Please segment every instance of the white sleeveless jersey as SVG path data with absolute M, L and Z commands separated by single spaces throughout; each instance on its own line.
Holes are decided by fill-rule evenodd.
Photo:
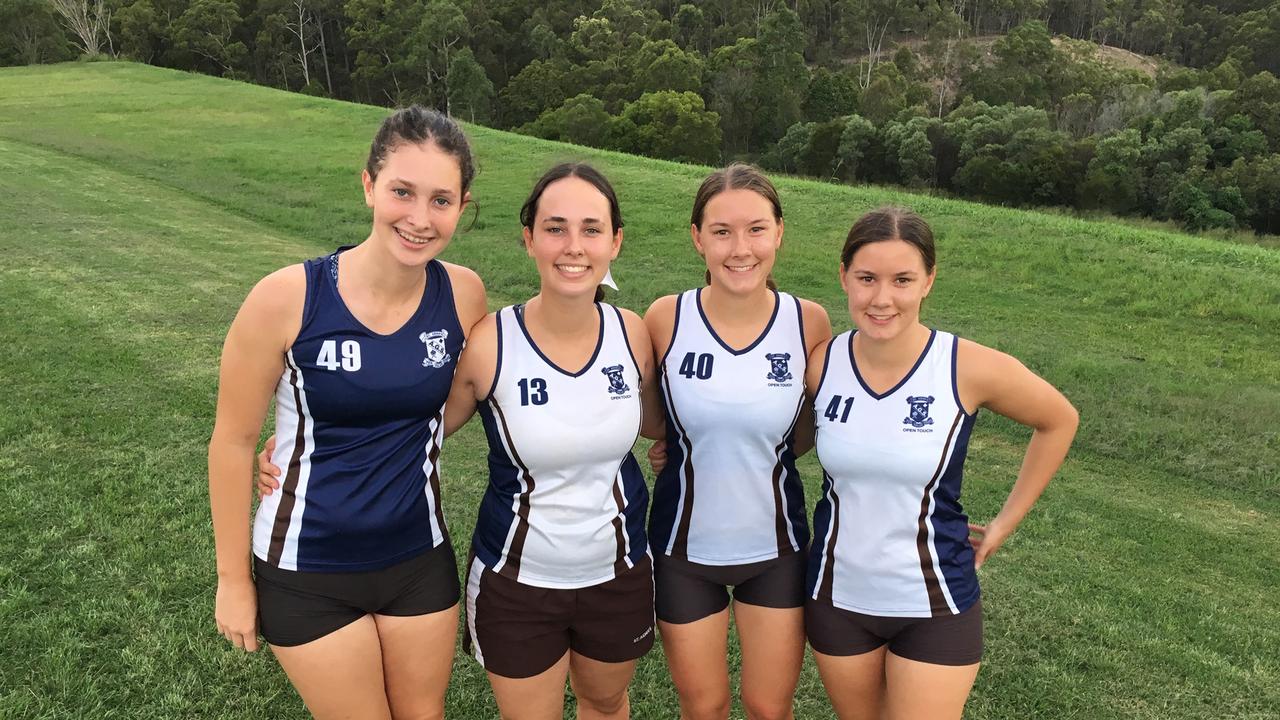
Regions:
M 479 407 L 489 441 L 490 484 L 482 501 L 473 542 L 475 555 L 491 570 L 527 585 L 554 588 L 584 587 L 606 582 L 643 559 L 648 549 L 643 526 L 648 496 L 641 470 L 631 451 L 639 432 L 641 420 L 640 377 L 620 312 L 613 306 L 597 303 L 601 329 L 596 349 L 585 367 L 570 372 L 550 362 L 534 343 L 523 323 L 523 306 L 506 307 L 497 313 L 498 365 L 490 397 Z
M 823 495 L 815 512 L 815 535 L 809 566 L 809 594 L 840 608 L 869 615 L 904 617 L 927 617 L 961 613 L 979 599 L 979 592 L 965 515 L 959 503 L 962 470 L 975 415 L 968 415 L 959 401 L 955 383 L 957 338 L 935 330 L 914 368 L 897 385 L 881 395 L 870 390 L 859 373 L 852 352 L 852 331 L 840 335 L 830 343 L 815 400 L 817 454 L 824 470 Z
M 793 449 L 795 426 L 803 402 L 806 351 L 800 302 L 789 294 L 774 292 L 774 313 L 761 335 L 741 351 L 729 347 L 713 330 L 702 309 L 700 288 L 683 293 L 677 300 L 671 343 L 660 367 L 667 420 L 667 464 L 656 481 L 650 535 L 654 551 L 709 565 L 742 564 L 766 560 L 802 550 L 809 543 L 804 500 Z

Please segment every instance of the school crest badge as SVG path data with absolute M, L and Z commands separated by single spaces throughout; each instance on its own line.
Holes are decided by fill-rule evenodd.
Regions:
M 424 343 L 426 351 L 426 357 L 422 362 L 422 367 L 440 368 L 452 360 L 451 356 L 448 352 L 445 342 L 448 336 L 448 331 L 443 329 L 431 332 L 420 333 L 419 340 Z
M 909 415 L 904 419 L 903 424 L 908 424 L 916 428 L 921 428 L 925 426 L 934 424 L 934 420 L 929 415 L 929 405 L 936 399 L 932 396 L 910 396 L 906 399 L 909 405 Z
M 622 376 L 623 366 L 620 364 L 602 368 L 602 373 L 608 377 L 609 385 L 608 392 L 612 394 L 616 394 L 620 395 L 629 391 L 630 389 Z
M 780 383 L 792 379 L 793 377 L 789 370 L 789 365 L 790 353 L 770 353 L 765 356 L 770 362 L 770 370 L 766 377 L 770 380 Z

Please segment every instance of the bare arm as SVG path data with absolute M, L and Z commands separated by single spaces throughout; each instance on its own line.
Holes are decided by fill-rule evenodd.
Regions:
M 645 323 L 639 316 L 630 310 L 619 308 L 624 323 L 631 352 L 637 362 L 641 385 L 642 416 L 641 433 L 645 438 L 656 439 L 661 438 L 665 432 L 665 418 L 661 405 L 656 375 L 652 341 Z
M 208 454 L 210 504 L 214 530 L 218 579 L 215 618 L 222 633 L 237 646 L 251 651 L 256 649 L 256 600 L 250 568 L 249 517 L 254 452 L 273 390 L 283 371 L 283 356 L 296 335 L 301 318 L 306 279 L 301 266 L 292 266 L 264 278 L 249 294 L 228 331 L 222 354 L 216 417 Z
M 1016 528 L 1042 493 L 1064 460 L 1078 426 L 1078 413 L 1068 400 L 1055 388 L 1009 355 L 962 339 L 958 351 L 958 385 L 961 402 L 968 408 L 985 408 L 1032 428 L 1033 433 L 1014 485 L 1000 512 L 986 526 L 974 525 L 970 526 L 981 538 L 975 545 L 975 566 L 980 567 Z
M 665 464 L 665 447 L 666 419 L 660 386 L 661 360 L 666 353 L 672 339 L 675 319 L 676 295 L 670 295 L 656 299 L 646 311 L 642 322 L 649 345 L 649 356 L 652 361 L 652 380 L 645 386 L 642 396 L 645 418 L 641 434 L 656 441 L 649 451 L 650 464 L 656 474 Z
M 495 315 L 491 314 L 478 321 L 471 330 L 467 344 L 458 362 L 445 408 L 445 435 L 450 435 L 462 427 L 475 413 L 478 402 L 486 399 L 495 379 L 497 368 L 497 325 Z
M 814 302 L 806 300 L 800 301 L 805 333 L 806 354 L 808 359 L 806 367 L 806 398 L 802 402 L 800 414 L 797 420 L 794 453 L 798 457 L 803 455 L 813 448 L 815 431 L 812 397 L 808 388 L 812 387 L 816 388 L 816 378 L 811 384 L 808 379 L 814 363 L 814 350 L 820 347 L 824 348 L 832 335 L 831 323 L 825 308 Z M 818 372 L 816 377 L 820 377 L 822 361 L 826 358 L 824 353 L 817 358 Z

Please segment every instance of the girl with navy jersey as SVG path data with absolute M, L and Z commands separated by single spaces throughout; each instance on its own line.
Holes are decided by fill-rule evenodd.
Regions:
M 667 434 L 650 457 L 666 456 L 656 481 L 649 535 L 655 559 L 656 611 L 665 651 L 685 719 L 728 718 L 731 701 L 727 661 L 730 595 L 741 648 L 741 699 L 748 719 L 790 718 L 804 650 L 803 611 L 805 566 L 808 532 L 803 492 L 794 459 L 811 445 L 813 412 L 804 399 L 804 376 L 808 352 L 831 336 L 830 322 L 822 306 L 775 290 L 770 275 L 784 232 L 781 203 L 772 183 L 754 167 L 736 163 L 707 177 L 696 194 L 691 220 L 692 243 L 707 264 L 707 286 L 656 300 L 645 315 L 659 365 Z
M 816 450 L 824 470 L 823 493 L 815 513 L 805 613 L 806 630 L 825 686 L 840 720 L 959 718 L 975 678 L 982 650 L 982 614 L 976 572 L 1016 528 L 1062 463 L 1077 427 L 1077 412 L 1059 392 L 1009 355 L 922 325 L 919 311 L 935 280 L 935 248 L 931 231 L 922 218 L 908 210 L 885 207 L 856 221 L 841 252 L 839 274 L 855 329 L 820 345 L 811 355 L 806 375 L 816 417 Z M 1019 473 L 1001 512 L 985 526 L 969 524 L 959 502 L 962 468 L 976 413 L 984 407 L 1035 429 Z
M 521 212 L 524 248 L 535 261 L 541 281 L 539 294 L 524 303 L 499 310 L 476 325 L 457 372 L 444 421 L 450 429 L 466 421 L 479 405 L 489 443 L 490 482 L 480 508 L 467 575 L 466 641 L 486 670 L 503 718 L 539 720 L 562 717 L 566 676 L 575 690 L 579 718 L 628 718 L 628 686 L 638 659 L 651 647 L 654 635 L 651 563 L 644 528 L 648 494 L 631 448 L 642 429 L 642 391 L 654 374 L 648 334 L 639 316 L 601 302 L 598 289 L 622 243 L 622 221 L 617 199 L 607 180 L 588 165 L 567 164 L 554 167 L 539 180 Z M 643 413 L 650 425 L 657 413 Z
M 467 142 L 455 122 L 417 106 L 393 113 L 377 132 L 362 177 L 365 199 L 374 216 L 370 235 L 359 245 L 271 273 L 252 289 L 232 324 L 223 349 L 216 422 L 209 448 L 210 492 L 218 571 L 215 617 L 220 632 L 239 648 L 255 651 L 260 630 L 314 717 L 440 717 L 452 662 L 459 587 L 439 494 L 439 453 L 444 434 L 444 405 L 466 334 L 487 309 L 483 285 L 472 271 L 436 260 L 449 243 L 468 198 L 474 167 Z M 248 515 L 254 449 L 273 393 L 279 437 L 272 461 L 285 470 L 280 491 L 262 499 L 250 538 Z

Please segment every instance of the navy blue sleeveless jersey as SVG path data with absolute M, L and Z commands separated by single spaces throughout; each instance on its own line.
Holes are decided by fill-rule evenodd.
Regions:
M 330 255 L 306 261 L 306 296 L 300 333 L 288 353 L 276 395 L 277 443 L 272 461 L 283 469 L 281 489 L 261 501 L 254 524 L 253 549 L 256 557 L 285 570 L 348 572 L 380 569 L 412 557 L 448 540 L 439 489 L 439 455 L 443 438 L 444 406 L 464 339 L 446 269 L 435 259 L 426 266 L 427 282 L 419 307 L 403 327 L 388 336 L 371 331 L 352 315 L 337 291 L 340 249 Z

